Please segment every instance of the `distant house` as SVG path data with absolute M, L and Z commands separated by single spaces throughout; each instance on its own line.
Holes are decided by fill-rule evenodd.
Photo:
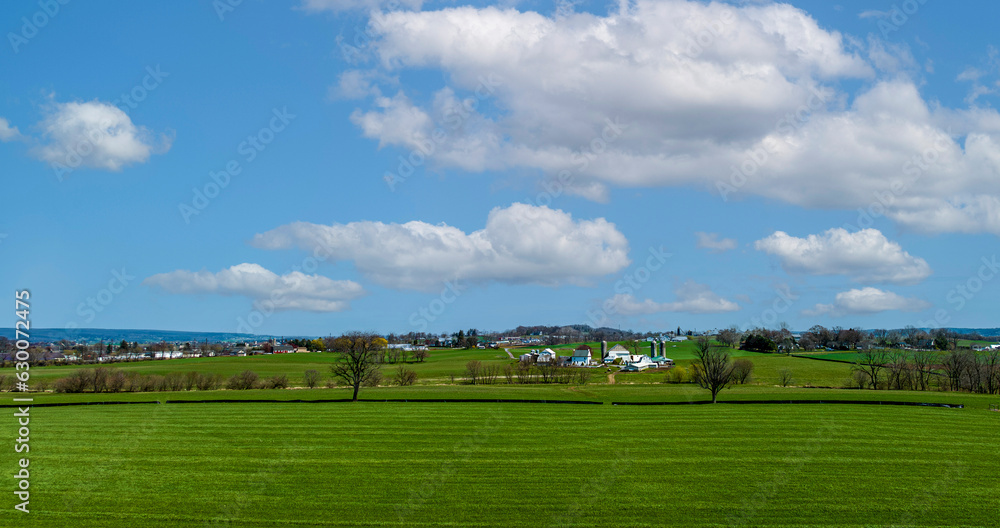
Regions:
M 556 352 L 550 349 L 546 349 L 542 351 L 533 350 L 529 353 L 524 354 L 520 356 L 520 361 L 524 362 L 533 363 L 549 364 L 558 361 L 558 356 Z
M 295 351 L 295 347 L 288 345 L 274 345 L 272 351 L 276 354 L 292 353 Z
M 608 350 L 608 355 L 602 360 L 607 363 L 615 361 L 617 359 L 627 360 L 632 354 L 628 349 L 617 343 L 615 346 Z
M 556 352 L 548 348 L 546 348 L 538 354 L 536 362 L 541 363 L 546 363 L 555 362 L 558 356 Z
M 574 366 L 585 366 L 589 365 L 592 359 L 592 348 L 585 344 L 579 346 L 573 353 L 572 357 L 570 359 L 570 364 Z

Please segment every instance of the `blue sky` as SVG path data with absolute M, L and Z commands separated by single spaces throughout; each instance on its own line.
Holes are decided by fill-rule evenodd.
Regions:
M 294 5 L 247 0 L 229 10 L 222 3 L 68 3 L 46 14 L 44 2 L 3 5 L 0 88 L 0 155 L 7 212 L 0 224 L 0 282 L 6 290 L 31 289 L 34 326 L 136 328 L 323 335 L 354 329 L 448 332 L 463 328 L 502 330 L 521 324 L 599 323 L 633 329 L 708 328 L 788 325 L 996 327 L 999 280 L 993 281 L 1000 224 L 1000 58 L 991 26 L 1000 7 L 936 2 L 760 2 L 518 3 L 486 4 L 313 0 Z M 416 160 L 411 175 L 399 159 Z

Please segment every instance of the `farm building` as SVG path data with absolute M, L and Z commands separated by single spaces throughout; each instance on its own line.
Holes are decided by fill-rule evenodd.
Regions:
M 556 361 L 558 356 L 556 352 L 547 348 L 542 351 L 533 350 L 529 353 L 524 354 L 520 356 L 520 360 L 523 362 L 548 364 Z
M 673 366 L 674 363 L 672 359 L 661 356 L 655 356 L 649 359 L 661 367 L 668 366 L 666 367 Z
M 570 359 L 570 364 L 574 366 L 585 366 L 589 365 L 592 359 L 592 348 L 585 344 L 579 346 L 573 353 L 572 357 Z
M 627 360 L 623 360 L 625 363 L 620 370 L 625 371 L 641 371 L 650 368 L 655 368 L 659 365 L 654 362 L 646 355 L 630 355 Z
M 631 353 L 628 349 L 619 344 L 616 345 L 608 350 L 607 356 L 602 360 L 605 362 L 612 362 L 616 359 L 621 359 L 624 361 L 628 359 Z

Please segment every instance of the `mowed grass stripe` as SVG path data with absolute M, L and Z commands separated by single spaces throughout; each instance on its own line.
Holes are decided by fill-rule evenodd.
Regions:
M 800 525 L 849 526 L 912 524 L 935 526 L 990 526 L 995 517 L 997 429 L 995 413 L 905 407 L 817 406 L 568 407 L 509 404 L 424 404 L 416 406 L 363 403 L 354 405 L 310 406 L 291 404 L 192 404 L 183 406 L 55 408 L 33 410 L 33 508 L 38 515 L 15 517 L 9 510 L 0 514 L 0 524 L 81 526 L 165 526 L 204 526 L 206 520 L 231 520 L 228 526 L 269 526 L 285 524 L 415 526 L 438 524 L 497 526 Z M 5 454 L 4 465 L 13 468 L 13 455 Z

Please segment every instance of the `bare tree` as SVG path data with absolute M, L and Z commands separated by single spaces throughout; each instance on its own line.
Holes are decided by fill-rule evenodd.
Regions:
M 935 354 L 928 351 L 914 351 L 911 355 L 911 367 L 913 382 L 916 389 L 923 390 L 928 390 L 933 375 Z
M 499 365 L 491 364 L 483 367 L 481 372 L 484 383 L 490 385 L 495 384 L 501 372 L 501 369 Z
M 889 351 L 886 356 L 887 357 L 886 368 L 888 375 L 887 383 L 889 388 L 897 390 L 909 389 L 911 385 L 910 370 L 906 355 L 901 351 Z
M 702 371 L 704 386 L 711 391 L 713 404 L 717 402 L 717 394 L 732 381 L 732 366 L 729 352 L 722 348 L 714 346 L 707 336 L 702 336 L 697 339 L 695 347 L 696 363 Z
M 519 384 L 527 384 L 532 382 L 533 372 L 534 368 L 530 361 L 519 361 L 516 366 L 515 375 Z
M 745 358 L 738 358 L 733 363 L 733 382 L 739 384 L 745 384 L 750 380 L 754 366 L 753 362 Z
M 310 369 L 305 371 L 304 378 L 305 385 L 309 388 L 314 388 L 319 382 L 321 378 L 320 373 L 316 370 Z
M 503 370 L 504 376 L 506 380 L 507 384 L 514 384 L 514 367 L 509 363 L 503 366 Z
M 887 350 L 877 349 L 867 349 L 858 352 L 858 358 L 853 368 L 865 374 L 872 389 L 878 389 L 882 372 L 885 368 L 889 358 Z
M 951 389 L 956 391 L 964 389 L 969 390 L 975 390 L 971 383 L 968 373 L 972 370 L 975 364 L 975 355 L 970 351 L 951 351 L 944 356 L 942 361 L 942 365 L 949 380 Z
M 1000 350 L 996 349 L 992 349 L 983 353 L 981 357 L 981 363 L 984 370 L 983 375 L 983 380 L 985 387 L 985 392 L 989 394 L 995 394 L 1000 393 Z
M 779 370 L 779 382 L 782 387 L 788 387 L 794 381 L 793 376 L 791 369 L 787 368 L 783 368 Z
M 364 384 L 376 378 L 379 371 L 379 359 L 387 343 L 385 339 L 372 332 L 351 332 L 341 336 L 333 341 L 331 349 L 338 355 L 336 363 L 330 366 L 331 374 L 353 388 L 353 396 L 352 401 L 357 401 L 360 387 Z
M 465 371 L 466 377 L 472 385 L 482 382 L 483 368 L 481 362 L 477 360 L 467 362 Z
M 731 347 L 735 347 L 739 345 L 742 337 L 742 333 L 738 327 L 734 325 L 719 332 L 717 337 L 717 341 L 722 344 Z
M 406 386 L 413 385 L 417 379 L 417 374 L 414 370 L 407 369 L 404 365 L 400 365 L 397 370 L 395 378 L 396 383 L 401 386 Z

